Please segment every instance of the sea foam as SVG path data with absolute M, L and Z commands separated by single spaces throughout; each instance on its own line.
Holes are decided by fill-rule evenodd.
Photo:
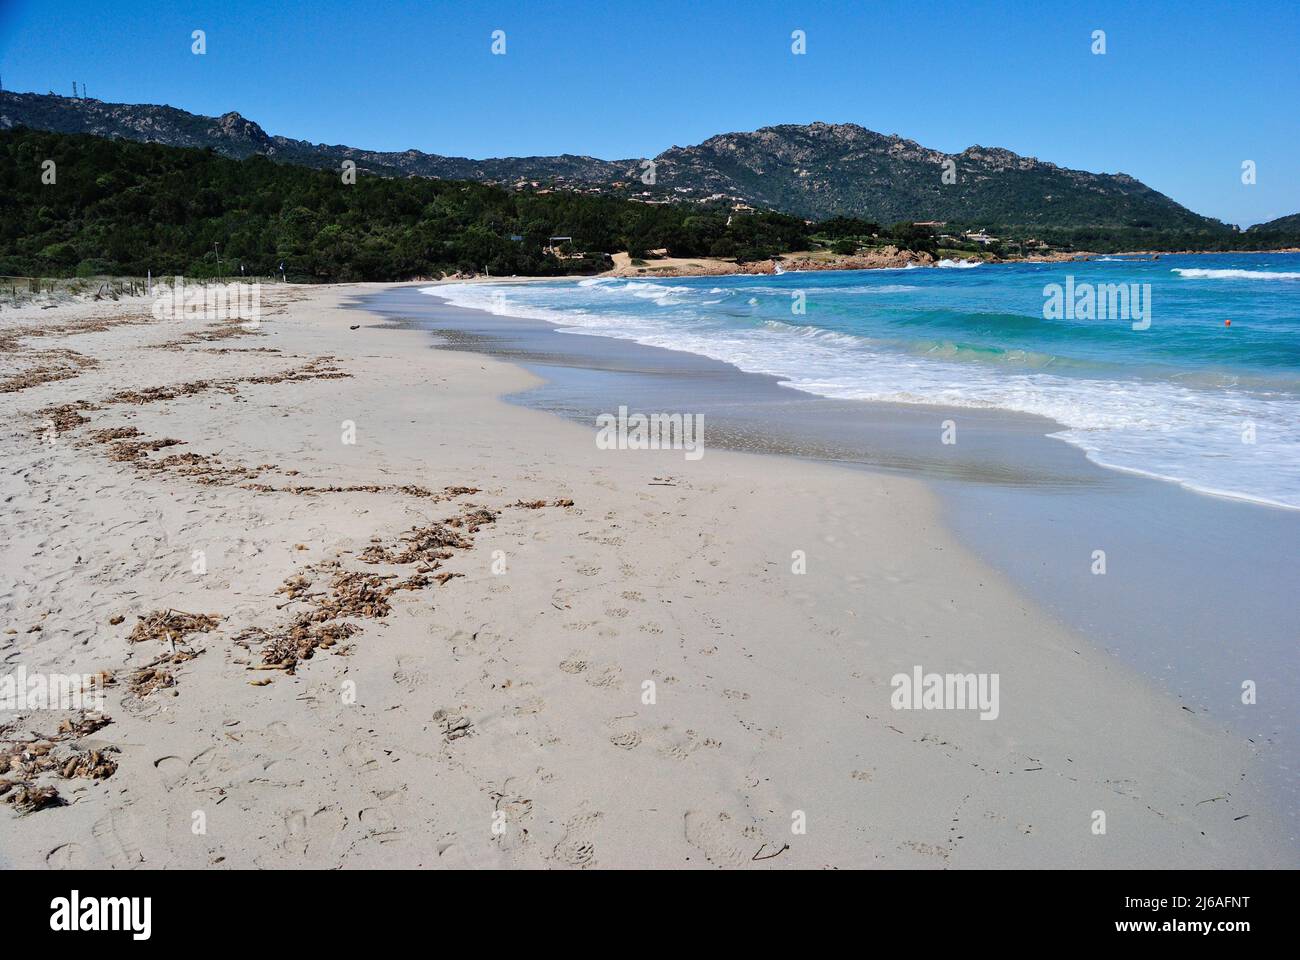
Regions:
M 908 272 L 906 285 L 895 271 L 840 271 L 815 274 L 660 280 L 608 278 L 520 285 L 449 284 L 425 290 L 458 305 L 556 323 L 561 333 L 599 335 L 708 356 L 749 372 L 774 375 L 790 387 L 824 397 L 959 407 L 999 408 L 1044 416 L 1062 425 L 1053 435 L 1082 449 L 1097 464 L 1172 481 L 1203 492 L 1300 509 L 1300 326 L 1291 284 L 1189 284 L 1183 278 L 1300 279 L 1300 270 L 1263 271 L 1245 267 L 1239 254 L 1219 268 L 1180 267 L 1172 277 L 1165 263 L 993 265 L 976 272 L 952 269 Z M 1159 307 L 1152 328 L 1144 333 L 1102 320 L 1045 322 L 1041 316 L 1043 278 L 1065 270 L 1078 275 L 1151 281 Z M 1273 257 L 1268 266 L 1300 266 L 1298 257 Z
M 1187 279 L 1223 279 L 1246 280 L 1300 280 L 1300 272 L 1282 272 L 1232 269 L 1173 268 L 1173 272 Z

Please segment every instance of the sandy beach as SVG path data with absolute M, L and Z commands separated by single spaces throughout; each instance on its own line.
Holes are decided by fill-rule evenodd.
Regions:
M 5 416 L 3 670 L 113 675 L 103 719 L 46 711 L 2 714 L 0 867 L 232 867 L 817 868 L 858 867 L 1294 867 L 1284 824 L 1259 786 L 1257 748 L 1195 713 L 1033 604 L 947 531 L 933 492 L 917 479 L 758 453 L 598 450 L 594 429 L 498 399 L 537 381 L 520 367 L 470 351 L 433 349 L 427 332 L 398 328 L 348 302 L 380 285 L 264 287 L 262 324 L 152 319 L 147 299 L 0 310 L 0 408 Z M 999 676 L 999 711 L 893 709 L 890 677 L 915 670 Z

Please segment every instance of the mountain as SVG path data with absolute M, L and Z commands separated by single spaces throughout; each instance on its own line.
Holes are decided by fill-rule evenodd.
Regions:
M 1246 233 L 1262 234 L 1267 233 L 1300 238 L 1300 212 L 1251 226 Z
M 1027 233 L 1087 238 L 1098 230 L 1177 233 L 1185 244 L 1228 232 L 1223 223 L 1198 215 L 1126 174 L 1098 174 L 1068 169 L 1003 149 L 973 146 L 958 154 L 946 154 L 896 136 L 886 136 L 853 124 L 780 125 L 749 132 L 720 134 L 694 146 L 674 146 L 654 158 L 654 184 L 642 183 L 643 159 L 609 161 L 583 156 L 520 157 L 477 160 L 410 151 L 378 152 L 342 145 L 318 144 L 267 134 L 258 124 L 233 112 L 217 117 L 198 116 L 169 106 L 116 104 L 53 95 L 0 93 L 0 129 L 16 127 L 161 143 L 173 146 L 207 147 L 235 159 L 260 154 L 281 162 L 334 168 L 351 159 L 364 171 L 387 176 L 418 176 L 475 181 L 518 188 L 554 186 L 658 201 L 703 202 L 725 200 L 816 219 L 845 215 L 877 221 L 934 220 Z M 956 182 L 944 183 L 945 168 L 955 173 Z
M 1006 226 L 1113 227 L 1152 227 L 1162 229 L 1222 229 L 1222 224 L 1196 214 L 1125 174 L 1097 174 L 1068 169 L 1002 149 L 973 146 L 958 154 L 946 154 L 896 136 L 884 136 L 851 123 L 770 126 L 753 132 L 717 135 L 694 147 L 673 147 L 656 158 L 658 181 L 671 187 L 679 182 L 746 196 L 750 202 L 817 219 L 843 214 L 868 217 L 884 222 L 925 219 Z M 944 183 L 945 163 L 956 181 Z
M 395 152 L 370 151 L 343 145 L 327 145 L 267 134 L 261 126 L 233 111 L 216 117 L 197 115 L 170 106 L 115 104 L 97 100 L 45 95 L 2 92 L 0 96 L 0 130 L 19 126 L 59 133 L 79 133 L 183 147 L 211 148 L 223 155 L 239 160 L 258 153 L 275 160 L 309 166 L 337 168 L 344 160 L 353 160 L 361 170 L 384 175 L 413 175 L 501 184 L 526 178 L 548 181 L 570 180 L 576 183 L 604 184 L 626 177 L 639 161 L 612 162 L 581 156 L 506 158 L 482 160 L 434 155 L 415 150 Z

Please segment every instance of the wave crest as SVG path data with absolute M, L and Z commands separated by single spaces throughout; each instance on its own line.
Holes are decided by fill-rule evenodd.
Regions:
M 1291 281 L 1300 280 L 1300 272 L 1280 272 L 1231 269 L 1173 268 L 1173 272 L 1184 278 L 1191 279 L 1289 280 Z

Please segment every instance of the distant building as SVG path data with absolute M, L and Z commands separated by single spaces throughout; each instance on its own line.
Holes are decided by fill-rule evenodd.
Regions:
M 553 236 L 548 238 L 547 244 L 543 249 L 543 253 L 552 255 L 559 259 L 580 259 L 585 255 L 579 252 L 571 253 L 564 253 L 563 246 L 572 243 L 572 237 L 568 236 Z

